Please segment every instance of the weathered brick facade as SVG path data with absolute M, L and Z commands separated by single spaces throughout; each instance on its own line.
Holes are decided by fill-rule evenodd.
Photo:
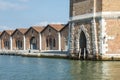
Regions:
M 11 48 L 11 43 L 12 37 L 11 36 L 13 32 L 13 30 L 6 30 L 4 31 L 3 31 L 0 38 L 1 38 L 1 49 L 3 49 L 10 50 Z
M 120 0 L 70 0 L 70 19 L 69 23 L 70 29 L 70 50 L 69 48 L 71 55 L 74 56 L 80 56 L 85 57 L 90 55 L 97 56 L 101 56 L 105 57 L 105 56 L 109 57 L 113 57 L 119 55 L 120 55 L 120 48 L 119 44 L 120 38 L 119 34 L 120 20 Z M 75 53 L 75 54 L 71 54 L 73 53 Z M 118 55 L 115 55 L 116 54 Z
M 40 34 L 43 29 L 43 27 L 39 27 L 41 26 L 37 27 L 30 27 L 26 33 L 25 34 L 26 42 L 25 40 L 26 44 L 26 50 L 32 49 L 39 50 L 40 48 Z
M 60 37 L 60 30 L 65 26 L 56 24 L 52 25 L 51 24 L 47 25 L 47 26 L 42 32 L 42 43 L 43 47 L 42 45 L 42 50 L 61 50 L 61 48 L 59 46 L 61 45 L 60 41 L 61 43 L 60 39 L 61 35 Z
M 0 33 L 0 50 L 4 50 L 2 49 L 9 50 L 38 50 L 42 51 L 53 50 L 51 51 L 56 50 L 60 50 L 58 51 L 64 50 L 68 50 L 67 47 L 68 39 L 67 41 L 68 37 L 68 25 L 64 26 L 63 24 L 50 24 L 45 27 L 37 26 L 33 26 L 28 29 L 20 28 L 13 31 L 14 30 L 10 31 L 12 30 L 6 30 Z
M 12 36 L 12 40 L 13 50 L 24 50 L 25 49 L 24 44 L 24 40 L 25 36 L 24 35 L 27 30 L 28 29 L 20 28 L 22 29 L 17 29 L 13 32 Z
M 110 20 L 106 20 L 106 33 L 108 36 L 107 45 L 108 43 L 108 49 L 107 54 L 120 54 L 120 42 L 119 44 L 120 40 L 120 19 L 116 20 L 118 19 L 108 19 Z
M 66 50 L 67 52 L 68 48 L 68 43 L 69 35 L 68 37 L 69 30 L 69 26 L 67 25 L 69 24 L 65 25 L 65 27 L 61 29 L 60 33 L 61 35 L 61 48 L 62 50 Z
M 70 17 L 84 14 L 92 13 L 94 8 L 94 2 L 96 7 L 96 12 L 108 11 L 112 12 L 110 11 L 120 11 L 120 6 L 119 8 L 120 2 L 120 0 L 70 0 Z

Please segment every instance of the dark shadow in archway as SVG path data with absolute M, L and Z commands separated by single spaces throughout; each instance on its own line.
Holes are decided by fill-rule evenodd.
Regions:
M 87 42 L 86 37 L 84 32 L 82 31 L 80 35 L 80 44 L 81 56 L 80 58 L 82 59 L 86 59 L 87 57 L 87 51 L 86 44 Z
M 30 49 L 34 49 L 33 50 L 37 49 L 37 42 L 35 37 L 32 37 L 30 40 Z

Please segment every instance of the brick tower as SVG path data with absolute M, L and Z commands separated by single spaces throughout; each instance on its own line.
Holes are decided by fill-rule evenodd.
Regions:
M 70 12 L 69 29 L 70 27 L 69 34 L 70 32 L 69 41 L 69 50 L 71 57 L 73 57 L 83 59 L 89 58 L 91 55 L 93 59 L 94 58 L 98 59 L 98 56 L 102 58 L 103 59 L 112 59 L 118 57 L 120 57 L 120 31 L 119 33 L 120 27 L 120 0 L 70 0 Z

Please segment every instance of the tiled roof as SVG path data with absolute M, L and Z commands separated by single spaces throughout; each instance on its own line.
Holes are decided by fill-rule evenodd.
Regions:
M 6 31 L 9 35 L 13 35 L 11 34 L 15 31 L 13 30 L 5 30 L 5 33 Z
M 16 30 L 20 31 L 22 34 L 26 34 L 24 33 L 29 29 L 25 28 L 20 28 Z
M 62 24 L 49 24 L 49 26 L 50 26 L 56 30 L 59 31 L 65 26 Z
M 64 26 L 60 31 L 64 30 L 64 28 L 69 27 L 68 23 L 67 25 L 66 23 Z
M 32 28 L 38 32 L 40 32 L 46 27 L 38 26 L 32 26 Z

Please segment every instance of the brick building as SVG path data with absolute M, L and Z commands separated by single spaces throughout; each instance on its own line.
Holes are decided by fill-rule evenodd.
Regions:
M 41 50 L 41 45 L 42 47 L 41 43 L 42 45 L 41 40 L 41 32 L 44 28 L 45 27 L 37 26 L 33 26 L 29 28 L 25 34 L 26 42 L 25 40 L 26 44 L 26 50 L 30 49 L 33 50 Z
M 68 45 L 69 47 L 68 43 L 69 36 L 68 38 L 69 31 L 69 28 L 67 23 L 60 31 L 61 39 L 61 49 L 66 51 L 69 49 Z
M 48 26 L 47 24 L 47 28 L 46 26 L 42 32 L 42 43 L 43 47 L 42 45 L 42 50 L 61 50 L 61 38 L 60 31 L 64 26 L 65 25 L 57 24 L 49 24 Z
M 12 50 L 12 37 L 11 36 L 13 32 L 13 30 L 6 30 L 2 32 L 1 35 L 0 40 L 1 38 L 1 49 Z
M 68 34 L 68 25 L 58 24 L 50 24 L 44 27 L 40 26 L 33 26 L 27 29 L 23 28 L 21 28 L 14 30 L 6 30 L 0 33 L 0 50 L 14 50 L 12 51 L 17 50 L 36 50 L 47 51 L 56 50 L 60 51 L 63 50 L 67 51 L 68 50 L 67 46 L 68 40 L 67 41 L 68 37 L 67 38 Z
M 120 0 L 70 0 L 70 19 L 69 23 L 70 31 L 70 47 L 69 49 L 72 57 L 79 57 L 86 58 L 90 55 L 92 55 L 97 58 L 99 56 L 101 56 L 103 58 L 111 58 L 120 56 L 120 35 L 119 31 L 120 27 Z
M 19 29 L 17 29 L 13 32 L 12 37 L 12 44 L 13 50 L 25 50 L 25 34 L 24 36 L 25 32 L 29 29 L 21 28 Z

